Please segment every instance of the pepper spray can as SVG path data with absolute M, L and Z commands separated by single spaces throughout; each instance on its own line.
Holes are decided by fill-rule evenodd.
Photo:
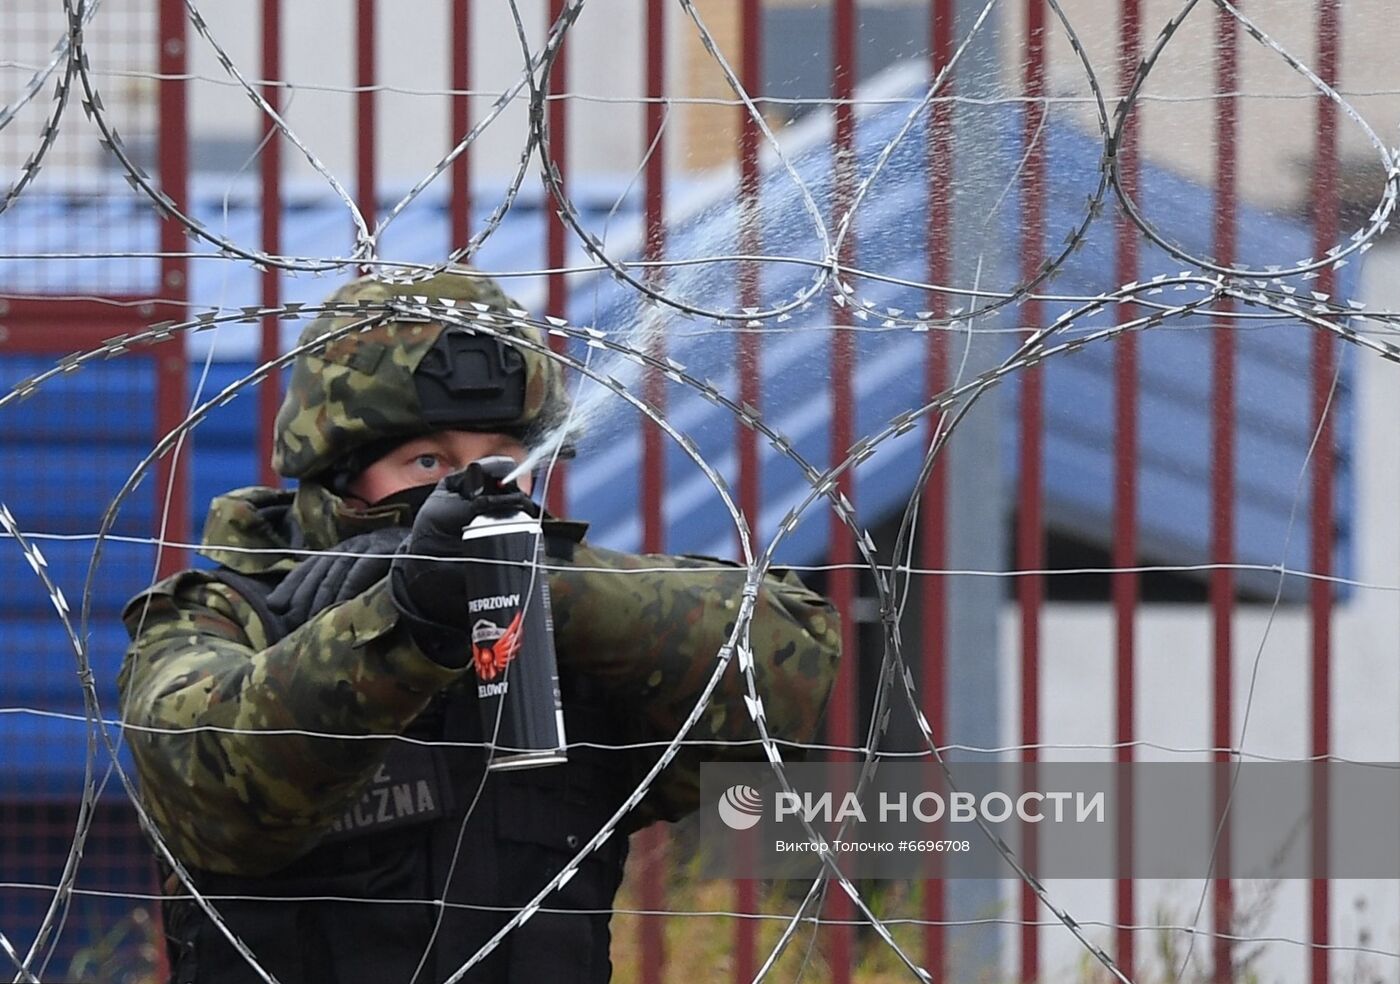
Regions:
M 482 514 L 464 528 L 461 536 L 471 562 L 466 603 L 471 617 L 472 658 L 485 740 L 491 746 L 488 769 L 497 771 L 551 765 L 567 761 L 566 741 L 547 576 L 543 566 L 543 533 L 540 520 L 515 507 L 503 512 Z M 468 466 L 466 487 L 471 497 L 510 494 L 520 490 L 508 477 L 518 464 L 506 455 L 485 458 Z

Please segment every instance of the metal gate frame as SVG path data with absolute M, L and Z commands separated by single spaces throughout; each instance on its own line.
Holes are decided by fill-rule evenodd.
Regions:
M 1135 572 L 1138 374 L 1136 337 L 1128 332 L 1115 343 L 1114 538 L 1111 590 L 1116 629 L 1114 714 L 1117 761 L 1133 760 L 1135 621 L 1140 586 Z M 1215 333 L 1212 378 L 1210 605 L 1213 620 L 1212 741 L 1218 760 L 1230 759 L 1234 532 L 1234 349 L 1230 331 Z M 1316 332 L 1313 345 L 1312 416 L 1320 436 L 1312 473 L 1310 527 L 1311 611 L 1311 755 L 1329 755 L 1332 586 L 1334 433 L 1327 402 L 1337 356 L 1331 334 Z M 145 328 L 156 314 L 150 299 L 120 298 L 125 306 L 37 297 L 12 301 L 4 311 L 0 353 L 60 355 L 94 346 L 114 333 Z M 187 16 L 181 0 L 159 0 L 159 171 L 162 190 L 179 204 L 188 201 Z M 1225 264 L 1234 259 L 1237 210 L 1238 34 L 1233 17 L 1217 9 L 1215 254 Z M 643 176 L 648 257 L 658 259 L 664 252 L 664 139 L 666 2 L 646 0 L 644 137 L 649 155 Z M 1043 391 L 1039 369 L 1023 376 L 1016 567 L 1029 572 L 1044 569 L 1045 535 L 1042 519 Z M 356 0 L 356 205 L 373 222 L 376 142 L 374 0 Z M 1027 572 L 1016 579 L 1022 634 L 1020 720 L 1025 763 L 1035 765 L 1040 739 L 1040 626 L 1045 576 Z M 831 0 L 837 159 L 853 146 L 856 0 Z M 934 734 L 945 732 L 947 600 L 942 578 L 927 577 L 921 587 L 926 612 L 923 667 Z M 1336 106 L 1318 99 L 1315 239 L 1319 256 L 1338 238 L 1338 164 Z M 933 126 L 928 147 L 933 183 L 927 228 L 931 281 L 948 280 L 951 206 L 947 180 L 951 151 L 945 127 Z M 186 417 L 187 361 L 179 337 L 133 355 L 155 359 L 158 429 L 168 431 Z M 1027 142 L 1044 111 L 1046 0 L 1023 0 L 1026 17 Z M 664 550 L 662 504 L 666 495 L 661 434 L 647 424 L 644 441 L 644 550 Z M 1033 152 L 1025 171 L 1026 204 L 1020 248 L 1023 272 L 1035 271 L 1044 256 L 1045 161 Z M 844 458 L 854 435 L 849 334 L 837 331 L 833 343 L 835 411 L 831 450 L 833 463 Z M 849 530 L 832 522 L 830 594 L 844 618 L 847 652 L 855 653 L 853 548 Z M 184 230 L 168 219 L 161 225 L 160 314 L 184 307 L 187 276 Z M 922 506 L 924 569 L 942 569 L 946 555 L 947 493 L 945 469 L 936 468 Z M 279 140 L 270 139 L 261 157 L 263 250 L 279 251 L 282 190 Z M 740 78 L 751 94 L 761 94 L 762 9 L 758 0 L 741 3 Z M 1329 882 L 1315 879 L 1310 886 L 1310 980 L 1327 980 Z M 191 530 L 184 462 L 168 457 L 158 462 L 157 496 L 171 488 L 170 528 L 183 543 Z M 846 659 L 831 706 L 829 738 L 835 745 L 855 744 L 855 659 Z M 470 86 L 470 0 L 451 0 L 451 86 L 459 93 Z M 568 230 L 555 218 L 547 225 L 548 314 L 563 316 L 569 296 L 563 268 Z M 1339 3 L 1317 0 L 1318 75 L 1332 85 L 1339 75 Z M 1141 57 L 1141 0 L 1121 0 L 1118 57 L 1119 87 L 1126 87 Z M 925 897 L 924 962 L 940 968 L 946 956 L 944 883 L 930 880 Z M 756 519 L 760 502 L 756 434 L 738 425 L 739 500 L 747 519 Z M 740 108 L 739 147 L 742 207 L 757 209 L 759 132 L 752 118 Z M 471 154 L 463 153 L 449 169 L 453 242 L 465 242 L 471 201 Z M 1035 981 L 1040 973 L 1036 896 L 1025 886 L 1020 897 L 1021 980 Z M 1135 962 L 1133 881 L 1116 883 L 1116 961 L 1130 974 Z M 270 81 L 280 77 L 281 0 L 262 0 L 262 73 Z M 929 46 L 935 71 L 952 57 L 954 0 L 933 0 Z M 1230 966 L 1231 882 L 1214 881 L 1214 964 Z M 657 917 L 642 920 L 642 980 L 663 981 L 666 963 Z M 735 980 L 750 980 L 757 967 L 755 920 L 739 918 L 735 933 Z M 757 406 L 761 348 L 757 332 L 743 335 L 741 399 Z M 854 936 L 850 925 L 831 926 L 833 981 L 851 981 Z M 931 331 L 925 373 L 930 395 L 948 378 L 947 337 Z M 1136 230 L 1119 218 L 1117 279 L 1123 284 L 1136 278 Z M 567 100 L 549 102 L 554 163 L 566 174 Z M 1139 131 L 1130 122 L 1118 154 L 1124 187 L 1136 191 Z M 259 385 L 260 439 L 267 443 L 280 394 L 275 374 Z M 642 906 L 652 913 L 664 907 L 661 865 L 642 873 Z M 641 835 L 646 857 L 664 857 L 666 834 L 656 827 Z M 277 355 L 277 321 L 263 320 L 261 361 Z M 753 882 L 736 885 L 738 911 L 757 912 Z M 467 99 L 451 99 L 452 133 L 467 129 Z M 262 305 L 278 304 L 278 273 L 263 275 Z M 838 893 L 826 911 L 833 920 L 849 919 L 850 903 Z M 162 572 L 172 572 L 186 563 L 179 547 L 163 552 Z M 1040 302 L 1031 299 L 1020 308 L 1026 324 L 1039 324 Z M 836 208 L 851 191 L 851 175 L 839 175 Z M 553 85 L 565 89 L 568 69 L 561 53 Z M 946 297 L 934 291 L 927 302 L 936 314 L 945 313 Z M 1325 822 L 1313 827 L 1314 851 L 1326 843 Z M 1319 291 L 1331 293 L 1335 276 L 1329 269 L 1320 275 Z M 660 402 L 662 381 L 648 379 L 648 397 Z M 264 444 L 261 479 L 275 483 Z M 277 109 L 280 90 L 267 84 L 262 95 Z M 549 0 L 552 19 L 564 10 L 564 0 Z M 848 473 L 840 491 L 854 499 Z M 1131 319 L 1131 307 L 1120 304 L 1119 319 Z

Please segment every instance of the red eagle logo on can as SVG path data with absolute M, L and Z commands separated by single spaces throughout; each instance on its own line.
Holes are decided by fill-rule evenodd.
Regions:
M 518 653 L 522 644 L 524 611 L 519 611 L 505 629 L 486 619 L 479 620 L 472 628 L 473 663 L 478 679 L 484 681 L 493 680 L 504 671 L 508 664 Z

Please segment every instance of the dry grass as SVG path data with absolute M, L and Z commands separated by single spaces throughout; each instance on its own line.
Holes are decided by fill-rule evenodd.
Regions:
M 612 919 L 614 984 L 641 984 L 641 929 L 644 920 L 659 920 L 663 933 L 668 981 L 727 982 L 734 981 L 735 939 L 740 919 L 734 881 L 701 879 L 692 834 L 682 826 L 673 830 L 669 859 L 648 858 L 641 852 L 642 839 L 634 839 L 626 877 L 617 901 L 618 914 Z M 835 935 L 829 926 L 816 933 L 809 922 L 798 929 L 768 978 L 775 981 L 801 981 L 820 984 L 831 979 L 828 961 Z M 757 882 L 757 912 L 772 917 L 752 919 L 756 938 L 754 951 L 760 963 L 772 951 L 809 888 L 809 883 Z M 873 931 L 857 929 L 853 942 L 854 979 L 862 984 L 905 984 L 915 978 Z M 881 919 L 918 918 L 923 906 L 917 882 L 871 882 L 859 884 L 864 899 Z M 666 870 L 664 915 L 640 915 L 639 876 L 645 865 L 660 862 Z M 917 955 L 924 951 L 918 925 L 897 925 L 891 928 L 896 940 L 907 953 Z

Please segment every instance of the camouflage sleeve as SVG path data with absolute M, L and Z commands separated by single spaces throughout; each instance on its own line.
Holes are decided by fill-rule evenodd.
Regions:
M 312 736 L 295 732 L 354 736 L 399 734 L 439 689 L 461 675 L 422 656 L 400 627 L 384 580 L 356 598 L 318 614 L 286 638 L 269 647 L 255 613 L 234 591 L 193 570 L 162 582 L 130 602 L 123 616 L 132 640 L 119 679 L 122 714 L 147 805 L 176 855 L 193 866 L 216 871 L 256 875 L 276 870 L 306 851 L 373 771 L 386 750 L 386 742 Z
M 637 740 L 670 740 L 678 732 L 714 671 L 719 651 L 733 630 L 746 573 L 736 565 L 700 558 L 623 554 L 582 544 L 550 582 L 560 666 L 570 666 L 599 680 L 624 707 L 635 711 Z M 770 735 L 786 742 L 809 742 L 814 738 L 834 681 L 840 652 L 840 627 L 835 608 L 789 573 L 768 575 L 761 586 L 751 628 L 755 681 Z M 748 744 L 690 745 L 663 774 L 647 804 L 651 814 L 674 820 L 698 805 L 698 767 L 701 761 L 764 759 L 758 732 L 745 704 L 746 687 L 736 656 L 732 656 L 710 703 L 686 740 Z M 800 750 L 783 747 L 784 759 L 800 758 Z M 641 826 L 654 817 L 644 812 L 632 825 Z

